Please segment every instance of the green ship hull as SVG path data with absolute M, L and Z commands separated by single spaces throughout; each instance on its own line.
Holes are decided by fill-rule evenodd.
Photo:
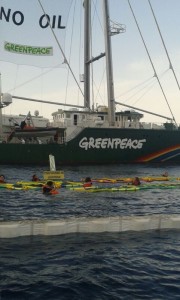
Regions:
M 129 129 L 111 128 L 84 128 L 78 135 L 71 140 L 61 144 L 51 143 L 53 144 L 31 144 L 9 143 L 0 143 L 0 164 L 6 164 L 10 165 L 14 164 L 23 165 L 49 165 L 49 155 L 52 154 L 55 158 L 56 165 L 76 165 L 126 163 L 180 163 L 180 131 L 178 130 Z

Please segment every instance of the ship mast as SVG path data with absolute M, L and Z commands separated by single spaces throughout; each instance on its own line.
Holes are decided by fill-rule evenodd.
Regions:
M 91 19 L 91 3 L 90 5 L 91 0 L 85 0 L 84 3 L 84 107 L 91 109 L 90 108 L 90 35 L 90 31 L 91 25 L 90 27 Z
M 1 73 L 0 75 L 0 137 L 2 137 L 2 132 L 3 134 L 2 127 L 2 106 L 3 108 L 2 101 L 2 90 L 1 77 Z
M 106 66 L 107 82 L 107 86 L 108 104 L 109 124 L 110 126 L 114 126 L 115 124 L 115 108 L 114 91 L 113 72 L 112 59 L 111 40 L 111 33 L 110 22 L 109 11 L 108 0 L 102 0 L 103 7 L 104 25 L 105 48 L 106 58 Z
M 114 94 L 113 71 L 112 62 L 111 39 L 111 33 L 110 20 L 109 13 L 108 0 L 102 0 L 103 6 L 104 27 L 105 47 L 106 64 L 107 84 L 108 106 L 109 123 L 111 127 L 115 125 L 115 105 Z M 91 28 L 91 0 L 84 0 L 84 106 L 90 109 L 90 64 L 92 61 L 90 58 L 90 40 L 91 36 L 90 32 Z M 104 54 L 101 55 L 104 56 Z

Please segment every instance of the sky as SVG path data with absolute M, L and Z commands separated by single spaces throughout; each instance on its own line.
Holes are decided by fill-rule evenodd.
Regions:
M 177 123 L 180 123 L 180 91 L 172 71 L 169 67 L 169 61 L 151 11 L 148 0 L 130 0 L 131 4 L 148 51 L 150 58 L 145 49 L 127 0 L 109 0 L 110 19 L 127 27 L 125 32 L 112 37 L 113 69 L 114 78 L 115 100 L 133 106 L 159 114 L 171 117 L 167 100 Z M 56 59 L 54 65 L 61 64 L 61 68 L 45 68 L 41 66 L 19 65 L 18 59 L 9 62 L 0 60 L 0 68 L 2 89 L 3 93 L 10 93 L 16 96 L 21 96 L 49 101 L 83 105 L 83 99 L 74 79 L 68 70 L 67 65 L 62 64 L 63 59 L 60 50 L 56 48 Z M 167 51 L 178 81 L 180 77 L 180 4 L 180 0 L 150 0 L 152 5 Z M 83 25 L 81 19 L 83 15 L 82 0 L 73 0 L 69 1 L 71 8 L 69 15 L 62 18 L 62 24 L 68 23 L 63 37 L 59 36 L 67 58 L 82 90 L 83 90 L 83 83 L 79 82 L 79 75 L 83 73 Z M 20 5 L 24 5 L 29 26 L 28 33 L 13 33 L 13 42 L 20 43 L 20 37 L 25 38 L 22 44 L 26 45 L 26 38 L 33 45 L 47 45 L 56 44 L 54 37 L 50 37 L 50 29 L 48 33 L 48 39 L 40 35 L 35 36 L 36 31 L 30 23 L 33 17 L 38 18 L 38 13 L 42 14 L 37 0 L 0 0 L 1 7 L 11 7 L 11 18 L 14 12 L 21 10 Z M 40 115 L 52 119 L 51 113 L 66 107 L 31 102 L 14 99 L 11 105 L 3 109 L 3 114 L 27 114 L 29 110 L 33 114 L 35 110 L 39 110 Z M 105 69 L 105 58 L 93 64 L 93 88 L 92 92 L 94 105 L 107 105 Z M 104 51 L 102 24 L 100 20 L 102 11 L 99 10 L 102 0 L 92 0 L 92 26 L 93 30 L 92 55 L 96 56 Z M 58 16 L 64 13 L 61 7 L 59 10 L 59 1 L 64 8 L 63 0 L 42 0 L 42 3 L 49 14 Z M 13 19 L 8 23 L 0 19 L 1 46 L 5 37 L 4 32 L 8 32 L 6 26 L 12 26 Z M 144 121 L 161 123 L 167 120 L 144 113 Z M 117 105 L 116 110 L 127 110 L 124 106 Z M 154 75 L 155 70 L 160 81 L 161 87 Z M 28 57 L 28 64 L 31 64 L 32 57 Z M 33 8 L 37 5 L 38 9 L 35 14 Z M 149 60 L 153 61 L 153 68 Z M 7 38 L 12 40 L 11 36 Z

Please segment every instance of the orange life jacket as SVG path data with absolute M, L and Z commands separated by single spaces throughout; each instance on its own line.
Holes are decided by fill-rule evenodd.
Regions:
M 83 187 L 88 187 L 92 186 L 92 182 L 87 182 L 83 184 Z
M 59 194 L 58 190 L 55 189 L 50 187 L 51 186 L 45 185 L 43 187 L 43 193 L 46 194 Z

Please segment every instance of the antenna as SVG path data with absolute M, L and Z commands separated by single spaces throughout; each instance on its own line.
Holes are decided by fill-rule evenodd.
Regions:
M 111 20 L 110 21 L 110 32 L 111 36 L 122 33 L 126 32 L 126 26 L 123 24 L 118 23 Z

